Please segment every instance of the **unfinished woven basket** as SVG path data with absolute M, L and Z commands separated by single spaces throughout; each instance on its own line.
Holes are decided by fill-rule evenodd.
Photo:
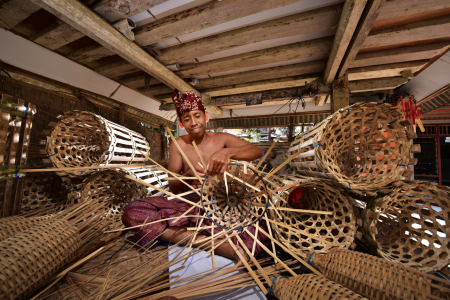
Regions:
M 298 173 L 309 176 L 328 178 L 336 181 L 346 189 L 367 190 L 376 190 L 398 180 L 403 176 L 409 176 L 410 171 L 405 171 L 410 163 L 410 152 L 420 152 L 419 145 L 410 146 L 409 138 L 414 138 L 415 134 L 409 132 L 402 126 L 404 122 L 398 120 L 399 111 L 388 109 L 390 105 L 373 103 L 358 103 L 340 110 L 312 128 L 309 132 L 298 135 L 291 145 L 290 154 L 297 157 L 289 164 L 297 168 Z
M 329 279 L 346 287 L 361 295 L 369 298 L 378 300 L 385 299 L 446 299 L 442 297 L 450 292 L 447 281 L 414 269 L 370 255 L 344 249 L 340 248 L 334 248 L 326 254 L 314 254 L 310 257 L 309 262 Z M 447 283 L 447 287 L 440 285 Z
M 11 217 L 3 218 L 0 224 L 0 242 L 8 238 L 26 230 L 36 225 L 39 225 L 44 223 L 51 219 L 54 216 L 48 215 L 44 216 L 39 216 L 29 217 L 15 216 Z
M 125 178 L 126 173 L 112 170 L 106 170 L 108 171 L 98 172 L 85 179 L 83 188 L 80 192 L 80 201 L 95 200 L 99 203 L 107 202 L 107 213 L 103 216 L 110 219 L 111 224 L 115 224 L 121 221 L 121 216 L 126 205 L 133 200 L 146 194 L 146 191 L 142 189 L 140 185 L 134 181 Z
M 79 111 L 66 112 L 64 116 L 59 116 L 60 121 L 57 123 L 51 123 L 52 128 L 50 137 L 47 144 L 46 149 L 49 158 L 55 167 L 61 168 L 70 167 L 79 167 L 96 166 L 112 164 L 138 164 L 143 163 L 146 159 L 137 149 L 148 155 L 150 148 L 148 143 L 142 135 L 109 121 L 102 117 L 89 112 Z M 78 175 L 89 171 L 68 171 L 69 174 Z
M 310 213 L 302 213 L 283 210 L 278 210 L 278 214 L 271 211 L 271 218 L 278 222 L 286 225 L 282 226 L 276 224 L 272 224 L 276 238 L 292 251 L 301 257 L 306 258 L 313 253 L 325 253 L 333 247 L 352 248 L 357 245 L 353 244 L 356 231 L 356 219 L 353 213 L 351 203 L 352 199 L 335 187 L 323 180 L 302 181 L 298 184 L 308 196 L 309 205 L 308 210 L 330 211 L 334 213 L 329 215 Z M 293 187 L 280 194 L 276 204 L 277 208 L 290 208 L 287 202 L 289 193 L 297 187 Z M 301 179 L 295 176 L 286 176 L 282 182 L 288 184 L 301 180 Z M 311 235 L 307 236 L 295 230 L 301 230 Z
M 52 275 L 75 257 L 77 250 L 81 244 L 77 228 L 70 224 L 65 220 L 54 220 L 46 224 L 35 226 L 14 236 L 0 242 L 0 275 L 2 280 L 0 280 L 0 299 L 23 299 L 36 289 Z
M 369 202 L 366 208 L 362 213 L 360 224 L 363 233 L 362 237 L 366 242 L 372 254 L 427 272 L 440 270 L 448 265 L 450 260 L 450 195 L 434 183 L 421 181 L 403 182 L 403 184 L 396 188 L 388 195 L 376 198 Z
M 290 278 L 284 278 L 280 277 L 276 279 L 273 286 L 272 285 L 274 295 L 280 300 L 339 300 L 337 299 L 360 300 L 367 299 L 347 288 L 324 277 L 311 274 L 305 274 Z

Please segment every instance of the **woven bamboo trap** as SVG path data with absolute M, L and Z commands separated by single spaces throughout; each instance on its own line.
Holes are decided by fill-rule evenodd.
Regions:
M 21 213 L 24 213 L 36 210 L 55 208 L 67 204 L 67 195 L 71 190 L 67 190 L 60 176 L 49 172 L 42 173 L 30 173 L 24 178 L 23 196 L 21 206 Z
M 134 177 L 139 179 L 144 182 L 150 184 L 163 190 L 169 190 L 168 181 L 164 179 L 168 177 L 166 172 L 157 167 L 153 166 L 148 166 L 148 168 L 133 168 L 121 169 L 121 171 L 126 173 Z M 157 196 L 161 196 L 164 194 L 151 187 L 147 187 L 146 192 L 144 191 L 142 196 L 145 197 Z
M 371 200 L 361 214 L 361 220 L 357 220 L 363 233 L 359 237 L 363 239 L 372 253 L 388 260 L 397 262 L 426 272 L 439 270 L 446 267 L 450 260 L 450 237 L 449 233 L 450 217 L 450 195 L 435 183 L 418 181 L 403 182 L 403 184 L 396 188 L 388 195 Z
M 59 123 L 52 122 L 48 125 L 53 127 L 46 147 L 47 154 L 53 165 L 59 168 L 96 166 L 112 164 L 116 165 L 123 164 L 129 165 L 144 162 L 145 158 L 137 149 L 148 155 L 150 148 L 148 143 L 142 135 L 109 121 L 102 117 L 89 112 L 79 111 L 66 112 L 64 116 L 59 116 Z M 69 174 L 76 175 L 84 173 L 79 171 L 68 171 Z
M 27 218 L 22 216 L 16 216 L 4 218 L 2 220 L 0 223 L 0 242 L 8 238 L 26 230 L 36 225 L 39 225 L 45 223 L 53 217 L 50 215 L 44 216 L 36 216 Z
M 280 300 L 291 300 L 295 299 L 302 300 L 339 300 L 337 299 L 360 300 L 367 299 L 347 288 L 324 277 L 311 274 L 306 274 L 288 278 L 281 277 L 276 278 L 273 287 L 273 294 Z
M 92 244 L 96 244 L 103 231 L 107 228 L 108 223 L 103 221 L 104 208 L 105 204 L 101 204 L 90 201 L 73 206 L 53 218 L 7 238 L 0 242 L 0 295 L 0 299 L 22 299 L 38 288 L 59 270 L 74 259 L 80 251 L 91 250 Z M 30 225 L 30 221 L 17 218 L 17 222 L 24 221 L 23 227 Z
M 239 224 L 238 230 L 254 224 L 262 218 L 269 204 L 267 194 L 266 186 L 258 172 L 249 168 L 245 171 L 242 163 L 237 162 L 231 165 L 231 167 L 224 177 L 206 177 L 205 181 L 203 182 L 201 204 L 204 209 L 207 216 L 213 224 L 225 229 L 231 229 L 233 224 Z M 225 176 L 228 180 L 225 182 Z
M 409 139 L 414 138 L 415 134 L 408 132 L 404 127 L 406 121 L 399 121 L 398 116 L 402 112 L 388 109 L 389 104 L 363 103 L 357 103 L 340 110 L 315 126 L 308 132 L 297 136 L 289 150 L 295 157 L 291 163 L 291 167 L 296 167 L 298 173 L 309 176 L 328 178 L 336 181 L 346 189 L 367 190 L 376 190 L 398 180 L 403 176 L 409 176 L 410 172 L 406 170 L 409 164 L 411 152 L 420 152 L 419 145 L 410 146 Z
M 101 203 L 106 203 L 105 209 L 107 213 L 103 216 L 110 219 L 111 224 L 121 223 L 121 218 L 124 208 L 133 200 L 139 197 L 145 196 L 146 192 L 139 184 L 134 181 L 125 178 L 126 173 L 112 170 L 106 170 L 108 171 L 98 172 L 85 179 L 83 188 L 80 191 L 80 201 L 92 200 Z
M 278 213 L 271 213 L 271 219 L 275 220 L 279 224 L 272 224 L 276 238 L 292 251 L 301 257 L 306 258 L 313 253 L 326 253 L 332 247 L 352 248 L 356 246 L 353 242 L 356 232 L 356 217 L 354 216 L 351 204 L 352 199 L 340 190 L 324 180 L 301 181 L 299 177 L 290 175 L 280 179 L 283 184 L 291 184 L 298 181 L 299 185 L 293 187 L 280 193 L 276 203 Z M 291 206 L 288 202 L 289 195 L 299 187 L 304 191 L 302 196 L 304 208 L 312 212 L 304 212 L 290 211 Z M 327 216 L 326 214 L 314 213 L 314 211 L 333 212 Z
M 346 287 L 361 295 L 369 298 L 378 300 L 385 299 L 446 299 L 445 295 L 450 295 L 449 282 L 432 275 L 392 262 L 374 256 L 340 248 L 334 248 L 326 254 L 313 254 L 308 261 L 329 279 Z

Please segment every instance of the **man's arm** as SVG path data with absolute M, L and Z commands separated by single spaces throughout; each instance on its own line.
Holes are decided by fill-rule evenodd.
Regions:
M 225 144 L 225 148 L 218 151 L 213 154 L 207 164 L 207 175 L 212 176 L 218 174 L 223 174 L 227 168 L 230 163 L 231 159 L 237 160 L 252 161 L 258 158 L 262 157 L 263 153 L 261 149 L 244 140 L 238 138 L 230 134 L 226 133 L 221 133 L 220 139 L 224 140 Z

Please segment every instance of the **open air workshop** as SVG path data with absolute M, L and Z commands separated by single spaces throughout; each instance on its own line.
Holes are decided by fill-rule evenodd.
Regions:
M 450 0 L 0 0 L 0 300 L 22 299 L 41 300 L 127 300 L 138 299 L 155 300 L 295 300 L 299 299 L 450 300 Z

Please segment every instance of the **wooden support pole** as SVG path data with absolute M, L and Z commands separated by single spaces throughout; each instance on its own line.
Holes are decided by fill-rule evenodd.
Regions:
M 165 137 L 166 132 L 165 127 L 162 125 L 160 125 L 161 135 L 161 144 L 162 158 L 164 159 L 168 159 L 167 147 L 167 143 L 166 136 Z
M 120 105 L 119 112 L 119 125 L 125 126 L 124 125 L 124 105 Z
M 347 85 L 349 81 L 344 81 L 342 84 L 342 80 L 337 79 L 334 83 L 333 81 L 332 89 L 331 102 L 331 112 L 333 113 L 342 108 L 349 105 L 350 91 Z

